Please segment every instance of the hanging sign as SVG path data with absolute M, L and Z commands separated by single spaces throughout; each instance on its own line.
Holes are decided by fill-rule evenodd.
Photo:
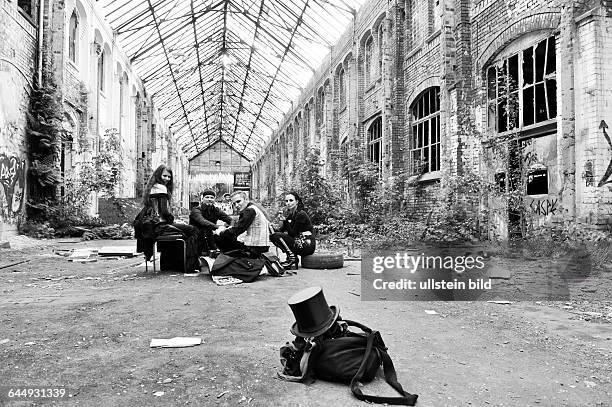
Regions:
M 250 172 L 237 172 L 235 173 L 234 174 L 234 188 L 250 188 L 251 184 L 251 176 Z

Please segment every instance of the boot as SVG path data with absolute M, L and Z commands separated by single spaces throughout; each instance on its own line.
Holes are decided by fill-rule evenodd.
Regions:
M 296 255 L 292 252 L 286 243 L 282 238 L 277 239 L 279 243 L 279 247 L 286 255 L 286 260 L 280 264 L 287 270 L 290 270 L 294 265 L 296 270 L 298 269 L 298 259 Z
M 290 270 L 294 265 L 296 270 L 298 269 L 298 260 L 297 256 L 293 253 L 289 252 L 285 261 L 280 264 L 286 269 L 284 270 Z

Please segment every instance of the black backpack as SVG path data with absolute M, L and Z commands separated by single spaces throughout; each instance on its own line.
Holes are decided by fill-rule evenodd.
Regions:
M 296 381 L 307 381 L 317 378 L 328 381 L 345 383 L 349 384 L 353 395 L 360 400 L 375 403 L 414 406 L 419 396 L 405 391 L 397 380 L 396 372 L 380 333 L 354 321 L 344 320 L 345 325 L 359 328 L 362 332 L 354 332 L 347 329 L 336 329 L 337 334 L 330 337 L 315 338 L 315 346 L 310 350 L 306 342 L 299 338 L 291 345 L 281 348 L 281 360 L 285 360 L 285 369 L 284 374 L 278 374 L 284 379 Z M 385 397 L 364 394 L 358 384 L 372 381 L 381 365 L 382 365 L 386 382 L 396 390 L 401 396 L 395 397 Z M 286 357 L 293 357 L 299 363 L 302 357 L 308 358 L 306 372 L 301 372 L 301 376 L 293 379 L 286 374 L 296 374 L 296 364 L 288 361 Z

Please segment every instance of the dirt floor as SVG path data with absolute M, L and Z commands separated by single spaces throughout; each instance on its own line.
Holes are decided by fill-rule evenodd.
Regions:
M 279 347 L 292 338 L 289 329 L 294 319 L 286 300 L 299 289 L 316 285 L 323 286 L 329 305 L 338 305 L 344 318 L 353 319 L 381 331 L 405 390 L 419 395 L 418 407 L 464 406 L 612 406 L 612 301 L 612 272 L 599 272 L 574 289 L 571 302 L 525 301 L 504 305 L 479 301 L 471 302 L 361 301 L 360 262 L 350 261 L 341 270 L 299 270 L 297 275 L 279 278 L 263 277 L 252 284 L 218 287 L 206 275 L 188 276 L 181 274 L 144 274 L 142 258 L 114 259 L 85 263 L 70 262 L 61 254 L 72 248 L 135 245 L 135 241 L 107 241 L 77 242 L 62 239 L 17 245 L 0 253 L 0 387 L 5 394 L 10 387 L 64 387 L 72 397 L 56 400 L 0 401 L 3 405 L 160 406 L 194 405 L 199 406 L 365 406 L 351 395 L 348 386 L 318 381 L 309 386 L 278 380 Z M 200 346 L 177 349 L 150 349 L 150 339 L 193 335 L 204 340 Z M 394 395 L 381 379 L 367 385 L 364 392 Z M 538 271 L 538 262 L 512 259 L 511 268 Z

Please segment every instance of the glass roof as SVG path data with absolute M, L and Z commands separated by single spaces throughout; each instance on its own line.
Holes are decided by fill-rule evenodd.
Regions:
M 107 20 L 118 34 L 119 41 L 168 124 L 188 158 L 193 158 L 221 138 L 249 159 L 253 159 L 263 147 L 316 69 L 351 21 L 356 10 L 365 0 L 105 0 L 104 5 Z

